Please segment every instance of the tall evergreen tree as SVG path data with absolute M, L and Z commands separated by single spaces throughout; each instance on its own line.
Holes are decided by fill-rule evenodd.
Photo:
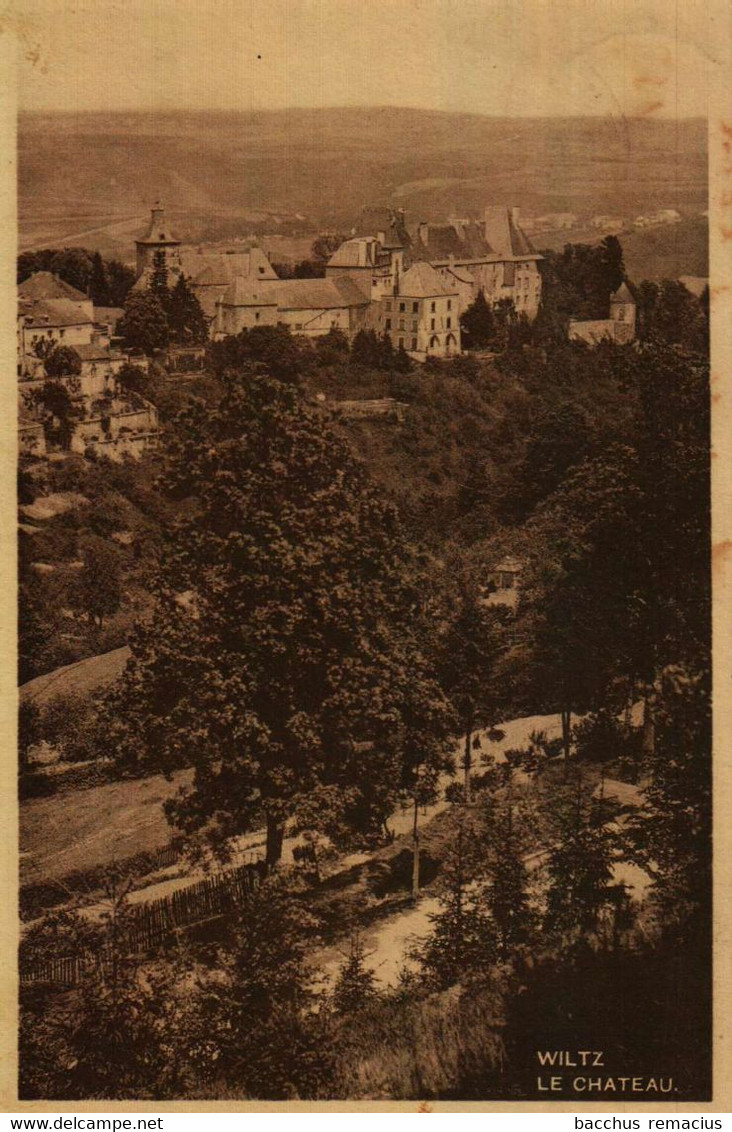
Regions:
M 105 307 L 112 305 L 106 267 L 99 252 L 95 252 L 92 259 L 88 288 L 90 298 L 95 306 Z
M 498 954 L 503 961 L 509 959 L 517 947 L 527 943 L 533 924 L 533 916 L 528 895 L 528 875 L 524 861 L 525 849 L 518 825 L 519 819 L 511 798 L 490 814 L 487 853 L 487 877 L 483 890 L 483 899 L 495 926 Z
M 443 886 L 441 896 L 442 910 L 429 917 L 433 925 L 433 931 L 423 944 L 415 949 L 413 957 L 417 959 L 428 982 L 441 988 L 485 974 L 495 958 L 495 931 L 490 917 L 481 909 L 475 888 L 471 885 L 476 867 L 474 833 L 464 820 L 460 825 L 454 842 L 447 852 L 441 872 Z
M 168 321 L 170 333 L 173 340 L 181 344 L 200 345 L 208 340 L 208 327 L 199 300 L 193 292 L 184 276 L 180 273 L 168 299 Z

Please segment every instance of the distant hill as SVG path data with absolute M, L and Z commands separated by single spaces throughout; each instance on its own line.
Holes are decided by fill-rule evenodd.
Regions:
M 510 203 L 532 212 L 570 211 L 632 216 L 641 211 L 670 206 L 692 216 L 707 207 L 706 125 L 702 120 L 508 119 L 407 109 L 377 108 L 215 113 L 23 114 L 19 122 L 19 205 L 21 246 L 40 241 L 77 242 L 108 252 L 130 247 L 152 201 L 161 195 L 184 238 L 213 238 L 217 221 L 229 236 L 238 226 L 244 234 L 258 212 L 321 227 L 351 224 L 365 204 L 385 203 L 406 208 L 413 219 L 437 219 L 451 213 L 478 212 L 487 203 Z

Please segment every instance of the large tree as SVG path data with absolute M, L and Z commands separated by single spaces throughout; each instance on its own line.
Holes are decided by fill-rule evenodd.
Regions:
M 191 514 L 180 523 L 168 548 L 156 587 L 157 612 L 133 640 L 133 657 L 112 712 L 113 742 L 123 760 L 163 770 L 188 762 L 196 768 L 193 785 L 169 810 L 175 822 L 189 832 L 201 832 L 218 847 L 259 820 L 266 820 L 268 862 L 279 860 L 285 823 L 305 806 L 325 832 L 349 826 L 364 836 L 377 832 L 396 801 L 402 783 L 406 733 L 419 730 L 414 718 L 404 719 L 405 704 L 418 705 L 415 682 L 428 711 L 443 698 L 425 672 L 418 641 L 419 608 L 417 585 L 393 507 L 372 487 L 363 468 L 293 387 L 253 370 L 228 383 L 222 402 L 212 409 L 195 402 L 179 420 L 168 485 L 171 491 L 196 501 Z
M 199 301 L 181 273 L 170 293 L 167 310 L 170 333 L 173 340 L 181 344 L 201 345 L 208 340 L 208 327 Z
M 150 355 L 154 350 L 164 348 L 168 345 L 169 333 L 165 312 L 158 298 L 150 292 L 131 292 L 125 306 L 125 312 L 118 325 L 118 331 L 129 346 L 139 349 Z

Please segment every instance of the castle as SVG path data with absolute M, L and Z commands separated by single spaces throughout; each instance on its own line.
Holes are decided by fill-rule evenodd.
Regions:
M 518 210 L 499 206 L 486 207 L 482 220 L 454 219 L 443 225 L 420 223 L 409 232 L 403 210 L 366 209 L 352 235 L 339 246 L 327 262 L 324 279 L 280 280 L 263 251 L 255 245 L 244 251 L 213 253 L 184 247 L 169 229 L 163 206 L 158 202 L 153 208 L 147 233 L 137 241 L 137 289 L 146 287 L 157 256 L 162 255 L 170 276 L 184 275 L 200 302 L 213 338 L 220 338 L 254 326 L 284 324 L 297 334 L 315 338 L 336 329 L 352 339 L 360 329 L 371 329 L 390 337 L 395 347 L 402 347 L 417 361 L 461 353 L 460 316 L 482 290 L 490 304 L 508 300 L 517 312 L 532 320 L 538 311 L 541 294 L 540 257 L 519 226 Z

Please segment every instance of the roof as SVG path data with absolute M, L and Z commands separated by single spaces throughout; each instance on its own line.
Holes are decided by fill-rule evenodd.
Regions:
M 71 347 L 79 356 L 82 361 L 105 360 L 109 360 L 111 356 L 110 347 L 93 343 L 91 344 L 81 344 Z
M 535 249 L 519 226 L 515 211 L 505 206 L 490 206 L 485 209 L 484 218 L 484 232 L 485 240 L 489 243 L 495 254 L 503 258 L 514 258 L 535 255 Z
M 467 268 L 451 266 L 449 266 L 446 270 L 457 280 L 462 283 L 470 284 L 471 286 L 475 286 L 475 278 Z
M 228 306 L 261 306 L 265 305 L 276 306 L 278 302 L 271 283 L 262 284 L 238 275 L 230 284 L 218 302 Z
M 376 236 L 382 233 L 384 237 L 383 246 L 387 248 L 397 248 L 408 247 L 411 242 L 405 223 L 403 210 L 395 210 L 382 206 L 364 207 L 356 227 L 356 234 L 360 236 L 365 235 Z
M 604 338 L 615 339 L 615 319 L 571 321 L 569 322 L 569 339 L 574 340 L 581 340 L 591 344 L 595 344 Z
M 124 315 L 124 308 L 118 307 L 101 307 L 95 305 L 93 309 L 95 322 L 115 324 Z
M 165 216 L 164 206 L 157 200 L 151 211 L 151 218 L 145 235 L 137 240 L 137 244 L 178 246 L 181 242 L 172 234 Z
M 630 302 L 634 304 L 635 300 L 625 281 L 623 282 L 613 295 L 610 296 L 610 302 Z
M 413 264 L 401 277 L 399 284 L 399 294 L 406 297 L 422 297 L 446 295 L 455 295 L 457 292 L 449 287 L 443 280 L 439 273 L 429 262 L 419 262 Z
M 279 309 L 323 309 L 356 306 L 368 306 L 370 301 L 352 279 L 345 277 L 321 279 L 282 280 L 268 285 L 268 289 L 276 298 Z
M 513 556 L 506 556 L 491 568 L 493 571 L 508 572 L 518 572 L 522 570 L 523 564 L 521 560 Z
M 375 237 L 366 236 L 353 238 L 346 241 L 339 246 L 328 261 L 328 267 L 371 267 L 375 265 L 378 243 Z
M 270 279 L 277 280 L 277 275 L 261 248 L 253 247 L 245 251 L 209 253 L 190 248 L 181 248 L 179 253 L 180 269 L 194 286 L 228 285 L 235 277 Z
M 26 317 L 26 325 L 33 327 L 55 327 L 92 324 L 92 320 L 88 313 L 82 309 L 79 303 L 68 299 L 21 301 L 19 305 L 19 315 Z
M 492 249 L 486 241 L 479 225 L 475 222 L 455 222 L 441 225 L 431 224 L 423 224 L 419 226 L 407 258 L 411 262 L 447 259 L 452 256 L 459 260 L 472 260 L 484 258 L 492 254 Z
M 29 299 L 66 299 L 78 302 L 88 302 L 90 298 L 83 292 L 78 290 L 49 271 L 40 271 L 33 274 L 18 286 L 17 290 L 18 298 Z

